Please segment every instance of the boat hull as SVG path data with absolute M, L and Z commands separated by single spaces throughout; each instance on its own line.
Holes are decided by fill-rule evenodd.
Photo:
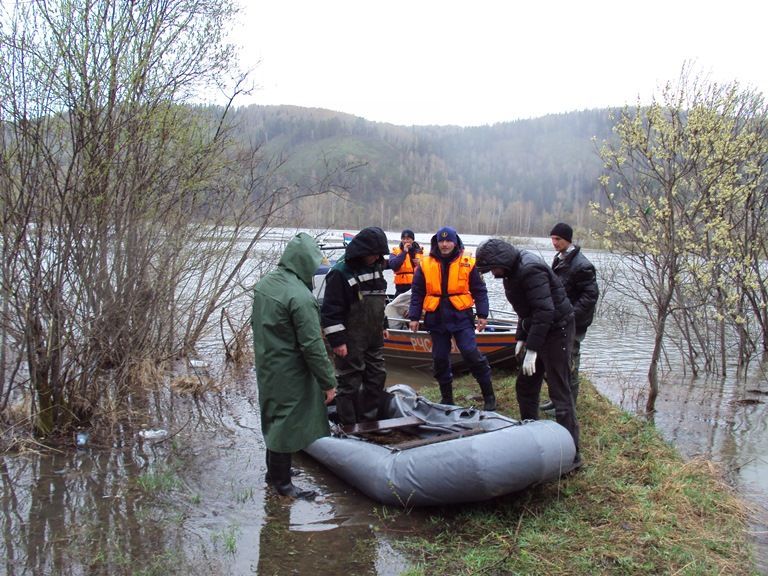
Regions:
M 412 332 L 408 330 L 393 329 L 388 330 L 389 337 L 384 340 L 383 354 L 386 361 L 417 369 L 431 369 L 432 363 L 432 342 L 429 333 L 425 331 Z M 515 351 L 516 339 L 514 330 L 507 331 L 486 332 L 476 333 L 476 339 L 479 351 L 484 354 L 492 366 L 508 368 L 516 367 Z M 452 341 L 451 356 L 452 367 L 457 371 L 466 370 L 467 366 L 456 345 Z
M 421 330 L 415 333 L 409 330 L 409 320 L 404 317 L 407 312 L 410 292 L 397 296 L 389 295 L 390 302 L 387 308 L 388 338 L 384 339 L 383 354 L 386 361 L 405 367 L 423 370 L 431 369 L 432 363 L 431 351 L 432 347 L 431 337 L 427 331 Z M 517 367 L 514 351 L 516 344 L 516 315 L 509 311 L 490 310 L 489 323 L 487 330 L 475 334 L 478 348 L 486 357 L 492 366 L 512 369 Z M 318 268 L 313 277 L 313 293 L 321 304 L 325 291 L 325 278 L 332 263 L 327 263 Z M 453 341 L 450 356 L 453 369 L 457 372 L 467 371 L 468 366 Z M 403 302 L 397 304 L 399 297 Z
M 433 403 L 417 395 L 410 387 L 399 385 L 388 389 L 394 394 L 390 418 L 417 417 L 425 423 L 408 430 L 425 443 L 413 442 L 390 446 L 368 442 L 359 436 L 327 437 L 317 440 L 304 450 L 345 481 L 373 499 L 384 504 L 407 507 L 441 505 L 481 501 L 519 491 L 538 483 L 555 480 L 571 469 L 575 453 L 575 446 L 567 430 L 555 422 L 546 420 L 521 422 L 497 413 Z

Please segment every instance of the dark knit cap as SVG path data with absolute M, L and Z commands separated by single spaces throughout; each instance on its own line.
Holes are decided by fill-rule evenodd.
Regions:
M 457 243 L 458 236 L 456 230 L 450 227 L 445 226 L 439 229 L 436 236 L 438 242 L 442 240 Z
M 557 236 L 569 242 L 572 242 L 573 234 L 573 229 L 568 224 L 560 222 L 556 224 L 550 232 L 550 236 Z
M 404 229 L 401 234 L 401 239 L 410 238 L 415 240 L 415 235 L 413 231 L 409 229 Z

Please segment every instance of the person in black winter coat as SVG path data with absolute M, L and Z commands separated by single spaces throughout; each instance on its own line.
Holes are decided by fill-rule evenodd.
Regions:
M 387 263 L 383 257 L 389 253 L 388 241 L 383 229 L 376 227 L 369 227 L 360 231 L 345 248 L 345 254 L 328 273 L 325 280 L 326 286 L 321 309 L 321 324 L 323 333 L 334 352 L 337 384 L 336 403 L 338 417 L 342 425 L 377 420 L 380 406 L 386 399 L 385 386 L 386 374 L 383 354 L 387 281 L 382 273 Z
M 516 393 L 522 420 L 539 418 L 539 398 L 543 380 L 546 373 L 550 397 L 554 403 L 556 420 L 570 432 L 576 447 L 575 467 L 582 465 L 579 449 L 579 426 L 569 384 L 569 361 L 574 332 L 574 319 L 573 310 L 561 282 L 549 266 L 537 254 L 519 249 L 507 242 L 499 239 L 490 239 L 479 245 L 476 255 L 476 266 L 483 273 L 491 271 L 495 278 L 503 279 L 505 294 L 518 316 L 516 353 L 524 356 L 516 384 Z
M 557 253 L 552 262 L 552 268 L 562 282 L 569 300 L 574 309 L 575 323 L 575 333 L 571 357 L 570 376 L 571 391 L 576 403 L 579 387 L 580 349 L 588 328 L 593 320 L 599 294 L 595 267 L 583 254 L 580 247 L 572 243 L 573 231 L 567 223 L 558 223 L 553 228 L 550 234 L 552 244 Z

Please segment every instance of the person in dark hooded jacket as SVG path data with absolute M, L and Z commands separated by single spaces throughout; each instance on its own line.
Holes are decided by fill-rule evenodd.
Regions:
M 266 481 L 282 495 L 298 498 L 314 498 L 315 492 L 297 488 L 291 481 L 291 453 L 301 450 L 317 439 L 330 433 L 325 405 L 333 400 L 336 384 L 333 367 L 322 338 L 318 303 L 310 289 L 313 274 L 323 258 L 320 248 L 312 237 L 300 232 L 287 244 L 276 269 L 260 280 L 255 287 L 251 319 L 262 431 L 266 447 L 267 472 Z
M 337 386 L 336 404 L 339 421 L 344 424 L 377 420 L 380 407 L 386 398 L 384 391 L 386 376 L 383 353 L 387 280 L 382 273 L 387 264 L 383 256 L 389 254 L 388 239 L 380 227 L 369 227 L 360 231 L 345 248 L 345 254 L 327 274 L 325 282 L 326 286 L 321 309 L 321 321 L 323 332 L 335 355 Z
M 490 239 L 479 245 L 476 257 L 476 265 L 482 273 L 491 271 L 495 278 L 502 278 L 506 296 L 518 316 L 516 353 L 525 353 L 516 383 L 516 393 L 520 409 L 520 418 L 535 420 L 539 418 L 539 398 L 543 380 L 546 373 L 550 397 L 554 404 L 556 420 L 570 432 L 576 447 L 575 467 L 581 466 L 579 447 L 579 426 L 576 415 L 574 400 L 570 390 L 569 362 L 574 334 L 574 313 L 562 284 L 553 271 L 539 256 L 529 251 L 519 250 L 508 242 L 498 239 Z
M 468 367 L 480 386 L 484 401 L 484 410 L 495 410 L 496 402 L 491 379 L 491 369 L 485 356 L 477 348 L 473 304 L 476 309 L 478 331 L 483 331 L 487 323 L 489 304 L 485 282 L 475 266 L 475 259 L 464 253 L 464 246 L 456 231 L 450 227 L 442 227 L 431 239 L 431 250 L 415 271 L 411 291 L 411 299 L 408 314 L 410 329 L 415 332 L 419 329 L 419 320 L 424 312 L 424 327 L 430 334 L 432 344 L 433 374 L 439 385 L 441 393 L 441 403 L 453 405 L 452 370 L 450 356 L 453 339 Z

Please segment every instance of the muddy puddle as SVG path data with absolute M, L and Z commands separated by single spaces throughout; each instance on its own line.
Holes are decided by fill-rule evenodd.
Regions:
M 84 448 L 60 453 L 33 453 L 0 456 L 2 527 L 5 551 L 0 569 L 1 574 L 203 574 L 333 574 L 346 573 L 385 576 L 401 574 L 410 564 L 392 545 L 405 534 L 428 531 L 428 515 L 422 511 L 407 512 L 381 508 L 334 477 L 311 459 L 299 454 L 294 463 L 301 471 L 294 483 L 319 491 L 314 502 L 292 501 L 277 496 L 263 484 L 266 467 L 252 382 L 241 382 L 236 390 L 231 390 L 215 405 L 203 406 L 192 399 L 177 401 L 164 423 L 143 435 L 124 439 L 124 446 L 110 448 L 91 436 Z

